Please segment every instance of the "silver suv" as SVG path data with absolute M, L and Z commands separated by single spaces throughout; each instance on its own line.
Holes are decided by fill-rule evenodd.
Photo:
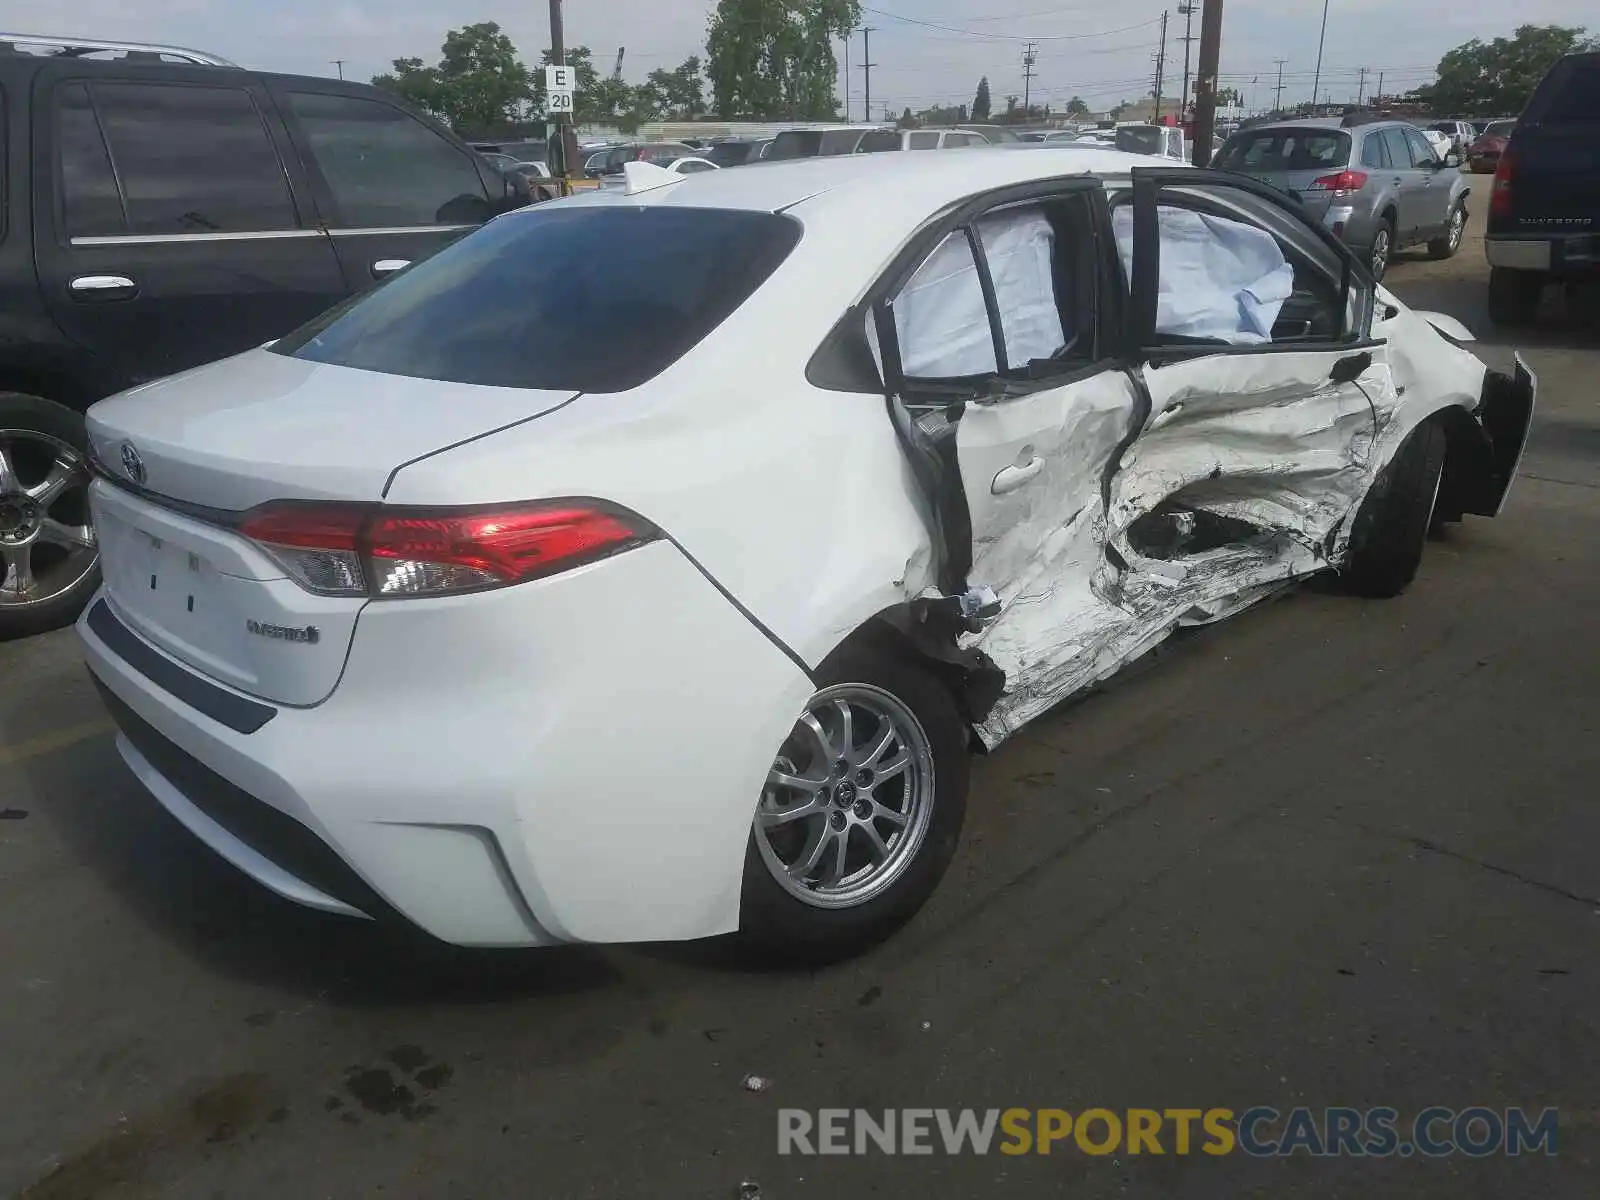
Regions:
M 1459 157 L 1453 153 L 1440 160 L 1421 130 L 1409 123 L 1348 117 L 1341 119 L 1310 119 L 1257 126 L 1238 131 L 1227 140 L 1213 166 L 1263 180 L 1298 197 L 1312 215 L 1365 258 L 1375 278 L 1382 279 L 1394 250 L 1425 243 L 1432 257 L 1449 258 L 1459 249 L 1466 218 L 1469 183 L 1459 170 Z

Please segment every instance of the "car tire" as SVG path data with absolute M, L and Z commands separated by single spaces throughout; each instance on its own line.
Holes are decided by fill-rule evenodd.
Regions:
M 1428 246 L 1430 257 L 1435 260 L 1451 259 L 1458 251 L 1463 237 L 1466 218 L 1466 212 L 1464 204 L 1458 202 L 1450 211 L 1446 225 L 1446 231 L 1441 237 L 1430 240 Z
M 1497 325 L 1509 327 L 1527 325 L 1535 319 L 1542 295 L 1545 278 L 1540 273 L 1495 267 L 1491 268 L 1488 289 L 1488 311 L 1491 322 Z
M 1356 515 L 1341 576 L 1347 591 L 1367 598 L 1392 598 L 1402 593 L 1414 579 L 1431 529 L 1442 479 L 1448 438 L 1439 423 L 1429 420 L 1415 428 L 1392 459 L 1379 473 Z
M 23 393 L 0 393 L 0 566 L 0 640 L 28 636 L 63 626 L 74 620 L 99 585 L 100 573 L 88 510 L 87 434 L 82 413 L 55 402 Z M 81 532 L 88 544 L 62 545 L 59 536 L 72 531 Z M 61 481 L 59 490 L 41 495 L 36 489 L 53 480 Z M 22 567 L 33 582 L 26 593 L 21 590 Z
M 1388 266 L 1396 247 L 1396 227 L 1393 217 L 1384 217 L 1380 222 L 1368 252 L 1368 266 L 1376 282 L 1381 282 L 1386 274 Z
M 847 958 L 879 942 L 903 926 L 932 895 L 955 853 L 964 819 L 968 787 L 970 730 L 945 683 L 915 662 L 874 646 L 850 645 L 818 670 L 817 690 L 774 760 L 773 774 L 763 791 L 746 847 L 739 935 L 747 950 L 766 960 L 814 964 Z M 822 779 L 821 737 L 809 728 L 807 717 L 817 721 L 835 759 L 823 785 L 810 792 L 772 781 L 777 775 Z M 890 725 L 895 725 L 895 745 L 877 761 L 880 765 L 904 758 L 909 765 L 901 773 L 874 778 L 868 756 Z M 834 872 L 839 884 L 830 895 L 826 883 L 843 821 L 846 857 Z M 852 707 L 851 746 L 843 755 L 838 706 L 842 699 Z M 872 805 L 908 814 L 903 823 L 868 815 Z M 818 849 L 822 860 L 815 879 L 805 876 L 803 858 Z M 888 855 L 881 860 L 865 829 L 864 819 L 876 829 Z M 769 825 L 769 820 L 804 806 L 814 815 Z

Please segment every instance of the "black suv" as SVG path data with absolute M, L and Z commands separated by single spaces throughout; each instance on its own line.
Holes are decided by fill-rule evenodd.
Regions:
M 1558 60 L 1535 89 L 1499 158 L 1491 193 L 1485 248 L 1491 271 L 1488 297 L 1490 318 L 1499 325 L 1517 325 L 1534 318 L 1546 282 L 1600 282 L 1600 53 L 1573 54 Z
M 175 48 L 0 35 L 0 121 L 5 153 L 0 209 L 0 638 L 56 627 L 72 619 L 98 583 L 96 539 L 87 514 L 84 410 L 94 401 L 131 386 L 243 351 L 284 335 L 335 303 L 434 251 L 495 214 L 527 202 L 526 185 L 503 177 L 448 131 L 371 86 L 317 78 L 261 74 L 202 53 Z

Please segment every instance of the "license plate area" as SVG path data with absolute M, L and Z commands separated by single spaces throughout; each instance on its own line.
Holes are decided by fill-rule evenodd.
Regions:
M 202 551 L 178 543 L 126 521 L 120 515 L 104 513 L 98 522 L 103 566 L 107 585 L 122 609 L 143 626 L 199 650 L 213 640 L 226 622 L 225 602 L 217 568 Z

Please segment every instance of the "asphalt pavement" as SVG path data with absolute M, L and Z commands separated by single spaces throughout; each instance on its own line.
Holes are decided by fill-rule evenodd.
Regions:
M 75 1200 L 121 1197 L 684 1197 L 1031 1196 L 1586 1197 L 1600 1195 L 1600 786 L 1600 404 L 1600 317 L 1554 298 L 1545 323 L 1520 341 L 1541 380 L 1540 408 L 1522 475 L 1500 520 L 1470 519 L 1430 546 L 1419 580 L 1402 599 L 1369 603 L 1310 588 L 1175 642 L 1100 693 L 1057 710 L 976 767 L 965 842 L 939 894 L 904 933 L 864 959 L 818 972 L 753 971 L 714 945 L 463 954 L 282 903 L 203 851 L 138 788 L 119 761 L 70 632 L 0 646 L 0 1097 L 0 1195 Z M 1557 1154 L 1384 1158 L 1086 1154 L 1063 1142 L 1051 1155 L 779 1156 L 779 1108 L 1230 1108 L 1558 1108 Z M 1485 269 L 1475 227 L 1460 255 L 1445 264 L 1401 255 L 1388 283 L 1412 303 L 1453 313 L 1485 336 Z M 1498 335 L 1482 351 L 1503 364 L 1511 352 Z

